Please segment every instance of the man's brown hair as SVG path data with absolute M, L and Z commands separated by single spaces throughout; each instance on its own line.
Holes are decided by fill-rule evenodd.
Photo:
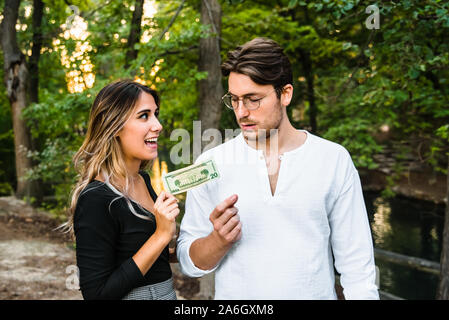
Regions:
M 232 72 L 240 73 L 249 76 L 251 80 L 258 84 L 263 85 L 271 84 L 276 89 L 276 93 L 279 99 L 283 88 L 287 84 L 293 84 L 293 79 L 291 65 L 289 60 L 278 43 L 273 40 L 266 38 L 260 37 L 252 40 L 238 47 L 234 50 L 228 52 L 226 61 L 222 64 L 221 68 L 223 76 L 228 76 Z

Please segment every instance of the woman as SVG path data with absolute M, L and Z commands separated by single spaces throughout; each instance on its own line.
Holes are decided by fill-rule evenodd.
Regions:
M 76 239 L 76 251 L 77 263 L 80 273 L 80 286 L 84 299 L 176 299 L 169 261 L 169 250 L 168 245 L 176 231 L 175 219 L 179 212 L 177 200 L 173 195 L 162 191 L 158 198 L 151 185 L 149 174 L 144 171 L 157 155 L 157 139 L 163 127 L 158 120 L 159 108 L 159 99 L 157 93 L 143 85 L 127 80 L 123 80 L 108 85 L 99 92 L 91 108 L 88 129 L 84 143 L 73 159 L 79 174 L 79 180 L 73 191 L 71 206 L 72 218 L 69 225 L 74 231 Z

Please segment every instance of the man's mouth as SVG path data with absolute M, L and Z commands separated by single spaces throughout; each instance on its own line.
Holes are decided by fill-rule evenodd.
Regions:
M 240 124 L 242 129 L 245 130 L 251 130 L 256 128 L 256 125 L 251 123 L 242 123 Z

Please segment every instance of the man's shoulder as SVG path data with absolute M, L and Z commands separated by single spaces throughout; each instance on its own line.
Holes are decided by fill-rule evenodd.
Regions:
M 328 154 L 333 154 L 338 155 L 349 156 L 349 153 L 347 149 L 342 145 L 338 143 L 316 135 L 311 134 L 311 143 L 315 148 L 315 149 L 325 153 Z
M 309 149 L 314 160 L 318 159 L 322 159 L 322 163 L 326 164 L 328 166 L 332 163 L 339 167 L 353 167 L 353 161 L 350 153 L 343 145 L 325 138 L 315 135 L 311 135 L 311 148 Z M 333 167 L 332 165 L 329 167 Z

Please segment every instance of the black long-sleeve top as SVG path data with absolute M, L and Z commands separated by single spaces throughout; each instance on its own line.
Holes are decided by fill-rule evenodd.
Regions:
M 80 288 L 84 299 L 120 299 L 136 287 L 157 283 L 171 278 L 172 274 L 169 262 L 169 256 L 168 245 L 144 277 L 132 258 L 132 257 L 143 245 L 156 230 L 155 219 L 153 215 L 130 200 L 132 205 L 138 214 L 152 217 L 150 221 L 138 217 L 131 212 L 125 199 L 117 195 L 104 183 L 94 179 L 87 186 L 80 195 L 76 207 L 74 217 L 74 230 L 76 238 L 76 255 L 80 278 Z M 150 178 L 146 172 L 141 171 L 152 199 L 156 201 L 157 196 L 151 185 Z

